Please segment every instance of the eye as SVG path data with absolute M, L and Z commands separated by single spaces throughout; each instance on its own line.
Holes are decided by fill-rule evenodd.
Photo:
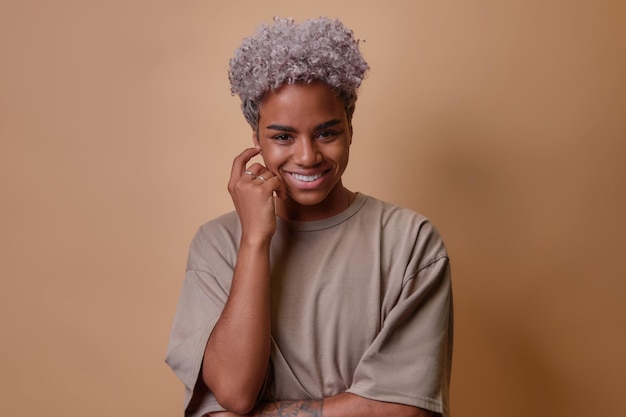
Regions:
M 325 131 L 320 131 L 317 136 L 319 138 L 323 138 L 321 139 L 328 138 L 338 135 L 336 134 L 338 133 L 332 130 L 323 130 Z
M 279 134 L 272 136 L 272 140 L 273 139 L 277 141 L 282 142 L 288 141 L 292 139 L 290 135 L 284 133 L 280 133 L 282 134 Z

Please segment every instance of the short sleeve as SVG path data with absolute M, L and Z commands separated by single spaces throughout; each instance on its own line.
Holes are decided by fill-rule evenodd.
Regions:
M 187 270 L 181 291 L 171 332 L 165 360 L 185 386 L 185 416 L 201 416 L 208 412 L 224 410 L 206 388 L 200 376 L 205 347 L 209 337 L 222 311 L 227 299 L 228 291 L 211 272 L 201 269 L 205 267 L 206 248 L 199 233 L 191 244 Z
M 441 414 L 445 417 L 449 416 L 448 402 L 451 367 L 453 327 L 451 282 L 448 256 L 442 256 L 427 264 L 405 280 L 399 299 L 384 320 L 381 330 L 361 359 L 355 371 L 353 383 L 348 392 L 367 398 L 410 405 L 430 410 Z

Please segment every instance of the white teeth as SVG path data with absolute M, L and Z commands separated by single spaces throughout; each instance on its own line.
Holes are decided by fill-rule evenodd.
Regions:
M 302 175 L 294 173 L 291 174 L 297 179 L 297 180 L 305 182 L 311 182 L 316 180 L 320 178 L 322 176 L 321 172 L 320 174 L 318 174 L 310 176 Z

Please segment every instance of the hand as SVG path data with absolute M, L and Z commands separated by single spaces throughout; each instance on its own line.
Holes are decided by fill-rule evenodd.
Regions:
M 265 167 L 259 163 L 255 163 L 246 168 L 247 164 L 251 158 L 260 153 L 260 147 L 246 149 L 234 159 L 231 175 L 228 186 L 229 191 L 240 219 L 242 227 L 242 239 L 253 241 L 264 241 L 272 237 L 276 228 L 276 221 L 274 199 L 274 192 L 280 198 L 284 198 L 284 187 L 278 178 Z

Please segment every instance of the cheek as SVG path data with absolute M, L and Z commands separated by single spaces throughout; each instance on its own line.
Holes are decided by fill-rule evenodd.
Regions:
M 349 158 L 349 151 L 350 147 L 348 143 L 336 149 L 334 153 L 334 159 L 337 163 L 345 165 L 347 162 Z
M 268 147 L 264 147 L 261 154 L 265 167 L 269 170 L 276 175 L 278 174 L 278 168 L 281 164 L 280 160 L 280 153 Z

